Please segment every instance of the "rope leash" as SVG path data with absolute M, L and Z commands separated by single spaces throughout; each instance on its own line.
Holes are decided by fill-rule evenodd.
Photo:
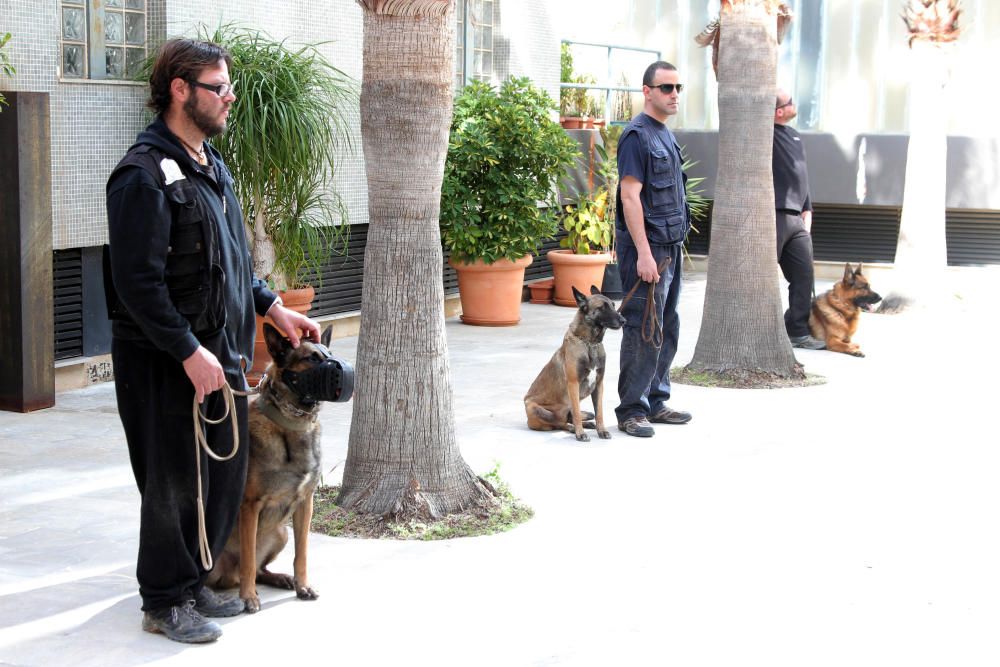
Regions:
M 259 386 L 248 391 L 234 390 L 226 382 L 221 389 L 225 400 L 225 413 L 215 421 L 202 413 L 196 395 L 193 399 L 193 427 L 195 438 L 195 450 L 197 485 L 199 547 L 202 565 L 209 572 L 214 566 L 207 535 L 202 483 L 200 450 L 204 450 L 206 454 L 216 461 L 223 462 L 230 460 L 237 454 L 239 447 L 239 433 L 236 421 L 235 396 L 247 397 L 259 393 Z M 210 447 L 200 421 L 213 425 L 221 424 L 228 419 L 231 421 L 233 444 L 231 452 L 224 456 L 218 456 Z
M 655 287 L 656 283 L 639 280 L 633 286 L 623 299 L 618 309 L 618 313 L 621 314 L 626 304 L 634 295 L 640 284 L 648 284 L 648 289 L 641 327 L 642 340 L 658 349 L 662 346 L 663 338 L 662 324 L 655 308 Z M 661 275 L 671 260 L 669 256 L 663 258 L 657 268 L 657 273 Z

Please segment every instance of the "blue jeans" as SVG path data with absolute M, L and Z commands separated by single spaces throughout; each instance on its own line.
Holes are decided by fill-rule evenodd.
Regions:
M 662 346 L 658 348 L 642 339 L 642 321 L 648 295 L 647 285 L 642 283 L 624 307 L 622 314 L 626 319 L 621 347 L 618 391 L 621 403 L 615 410 L 619 424 L 631 417 L 652 415 L 657 413 L 670 398 L 670 384 L 669 371 L 677 349 L 680 324 L 677 309 L 681 285 L 682 244 L 665 246 L 651 246 L 654 259 L 658 266 L 664 257 L 670 257 L 670 263 L 662 272 L 654 290 L 654 310 L 659 315 L 662 328 Z M 617 257 L 623 290 L 626 294 L 640 280 L 636 271 L 637 251 L 632 244 L 618 244 Z

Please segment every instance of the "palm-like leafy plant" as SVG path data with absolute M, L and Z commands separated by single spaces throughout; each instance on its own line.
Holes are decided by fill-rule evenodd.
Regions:
M 203 29 L 200 37 L 223 45 L 233 56 L 232 77 L 237 95 L 229 116 L 228 130 L 217 139 L 218 147 L 234 176 L 236 187 L 252 237 L 255 272 L 281 289 L 300 287 L 310 274 L 314 274 L 333 246 L 346 240 L 347 209 L 341 197 L 330 187 L 337 158 L 352 147 L 345 113 L 356 105 L 357 85 L 349 76 L 329 63 L 314 44 L 295 47 L 273 39 L 261 32 L 225 25 L 210 34 Z

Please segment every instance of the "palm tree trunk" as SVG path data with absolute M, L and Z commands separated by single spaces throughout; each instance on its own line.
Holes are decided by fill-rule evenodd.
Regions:
M 890 286 L 879 312 L 898 312 L 917 301 L 933 301 L 944 282 L 943 275 L 947 265 L 946 216 L 946 171 L 947 149 L 946 125 L 942 113 L 952 105 L 946 94 L 948 79 L 948 51 L 950 46 L 922 40 L 914 40 L 911 54 L 912 77 L 909 102 L 910 132 L 907 154 L 903 203 L 898 240 Z
M 266 280 L 271 280 L 275 265 L 275 251 L 274 246 L 266 230 L 266 218 L 264 210 L 264 200 L 262 196 L 254 194 L 254 219 L 251 226 L 252 232 L 252 237 L 248 242 L 251 243 L 254 275 Z
M 774 200 L 771 159 L 777 58 L 776 17 L 763 2 L 723 3 L 719 50 L 719 166 L 712 222 L 712 235 L 703 319 L 691 368 L 718 373 L 748 372 L 790 377 L 800 375 L 785 329 L 778 278 Z
M 452 106 L 454 9 L 452 1 L 364 0 L 364 42 L 361 105 L 362 133 L 369 193 L 369 229 L 366 249 L 355 396 L 348 453 L 338 505 L 382 516 L 431 518 L 460 510 L 492 495 L 464 461 L 456 444 L 447 342 L 444 329 L 443 260 L 438 217 Z

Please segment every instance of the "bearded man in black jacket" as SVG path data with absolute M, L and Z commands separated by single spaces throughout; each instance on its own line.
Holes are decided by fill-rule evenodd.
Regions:
M 192 403 L 195 398 L 206 415 L 217 418 L 225 412 L 224 384 L 235 390 L 247 390 L 244 371 L 252 362 L 256 315 L 268 314 L 296 347 L 300 336 L 319 341 L 319 325 L 288 308 L 252 272 L 242 215 L 229 170 L 206 140 L 224 131 L 230 108 L 236 98 L 229 71 L 231 57 L 220 45 L 176 38 L 162 44 L 151 72 L 149 105 L 157 114 L 109 177 L 107 188 L 110 269 L 114 284 L 108 300 L 113 332 L 112 352 L 118 408 L 128 444 L 130 460 L 142 501 L 137 576 L 144 614 L 143 629 L 183 642 L 210 642 L 222 635 L 219 625 L 205 618 L 236 615 L 244 609 L 240 598 L 215 594 L 203 585 L 207 574 L 200 557 Z M 212 558 L 218 556 L 237 519 L 243 492 L 248 456 L 246 397 L 235 397 L 239 447 L 236 458 L 218 463 L 200 450 L 207 539 Z M 232 420 L 206 425 L 208 443 L 216 454 L 225 455 L 233 447 Z

